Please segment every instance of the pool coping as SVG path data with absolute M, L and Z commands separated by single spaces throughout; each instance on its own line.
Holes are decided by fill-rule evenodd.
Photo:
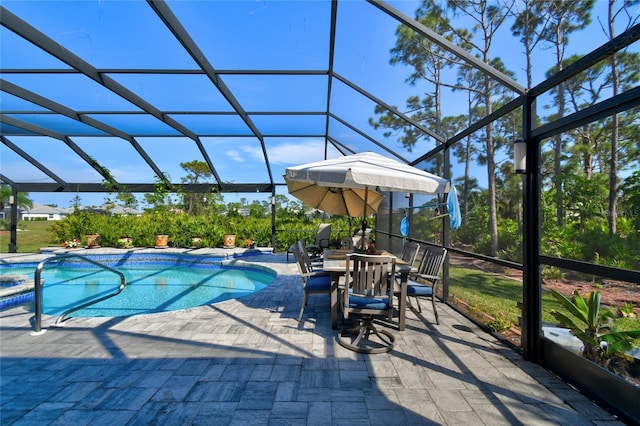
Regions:
M 82 255 L 141 253 L 168 253 L 210 256 L 229 258 L 236 258 L 246 256 L 263 255 L 269 255 L 273 254 L 273 248 L 267 247 L 259 247 L 254 249 L 240 248 L 239 247 L 227 249 L 219 248 L 174 248 L 170 247 L 166 248 L 135 247 L 131 248 L 115 248 L 111 247 L 91 248 L 79 248 L 69 249 L 58 247 L 45 247 L 40 249 L 40 253 L 0 253 L 0 265 L 7 263 L 20 263 L 39 262 L 44 259 L 56 255 L 68 253 Z

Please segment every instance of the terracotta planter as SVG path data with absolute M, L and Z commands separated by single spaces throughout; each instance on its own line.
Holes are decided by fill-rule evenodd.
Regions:
M 229 234 L 224 236 L 223 240 L 224 248 L 233 248 L 235 247 L 235 243 L 236 235 L 234 234 Z
M 87 236 L 86 234 L 87 246 L 89 248 L 96 248 L 100 246 L 100 235 L 98 234 L 88 234 Z
M 168 245 L 168 240 L 169 236 L 165 234 L 159 234 L 161 235 L 156 235 L 155 242 L 155 247 L 158 248 L 166 248 Z

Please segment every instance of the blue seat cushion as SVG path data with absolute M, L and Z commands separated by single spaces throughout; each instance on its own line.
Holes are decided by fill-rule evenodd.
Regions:
M 306 291 L 320 291 L 324 290 L 329 291 L 331 287 L 331 279 L 330 275 L 315 275 L 317 276 L 312 276 L 307 280 L 306 287 Z
M 385 310 L 389 309 L 389 298 L 370 298 L 354 296 L 349 296 L 349 302 L 345 307 L 356 309 L 366 309 Z
M 419 283 L 415 281 L 409 280 L 407 283 L 407 295 L 414 296 L 430 296 L 433 294 L 433 290 L 430 286 Z

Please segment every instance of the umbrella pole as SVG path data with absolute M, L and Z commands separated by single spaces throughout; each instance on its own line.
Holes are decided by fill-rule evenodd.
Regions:
M 364 253 L 365 249 L 365 239 L 367 224 L 366 217 L 368 198 L 368 188 L 369 187 L 365 186 L 364 203 L 364 208 L 362 222 L 362 232 L 361 245 L 361 249 Z

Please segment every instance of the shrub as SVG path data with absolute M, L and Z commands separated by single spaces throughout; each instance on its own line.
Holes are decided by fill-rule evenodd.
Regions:
M 588 292 L 586 301 L 576 289 L 571 300 L 555 290 L 551 290 L 552 294 L 562 305 L 566 309 L 566 313 L 553 310 L 549 312 L 559 323 L 569 328 L 572 334 L 583 342 L 582 356 L 606 367 L 618 366 L 620 362 L 626 358 L 625 351 L 632 350 L 634 339 L 640 337 L 640 330 L 632 331 L 620 331 L 614 332 L 610 331 L 616 315 L 610 310 L 601 308 L 600 303 L 601 297 L 598 291 Z

